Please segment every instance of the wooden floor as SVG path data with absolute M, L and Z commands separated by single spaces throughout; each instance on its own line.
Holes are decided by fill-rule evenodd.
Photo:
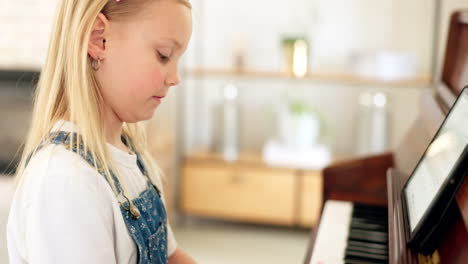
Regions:
M 198 263 L 209 264 L 217 264 L 221 263 L 226 264 L 273 264 L 296 263 L 302 263 L 306 252 L 309 235 L 309 230 L 290 228 L 282 228 L 269 226 L 242 224 L 198 220 L 190 223 L 176 226 L 174 232 L 180 248 L 184 249 L 196 259 Z

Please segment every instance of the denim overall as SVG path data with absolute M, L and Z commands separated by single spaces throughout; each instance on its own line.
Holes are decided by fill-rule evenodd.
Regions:
M 120 208 L 123 218 L 132 237 L 138 249 L 138 264 L 145 264 L 149 263 L 158 264 L 165 264 L 168 262 L 167 249 L 167 217 L 164 205 L 161 198 L 161 194 L 157 187 L 152 184 L 149 178 L 141 157 L 136 151 L 131 141 L 122 136 L 122 141 L 136 153 L 137 157 L 137 164 L 143 175 L 146 175 L 147 188 L 136 198 L 130 202 L 123 193 L 120 183 L 114 173 L 110 170 L 111 175 L 115 183 L 118 194 L 117 197 L 125 197 L 126 201 L 120 202 Z M 60 143 L 66 148 L 78 154 L 94 168 L 94 162 L 90 152 L 85 153 L 82 144 L 74 144 L 70 149 L 70 137 L 73 137 L 73 142 L 77 142 L 78 134 L 61 131 L 50 133 L 48 140 L 43 140 L 36 150 L 37 151 L 48 143 L 59 145 Z M 99 173 L 105 178 L 104 170 L 97 164 Z M 31 153 L 26 162 L 27 165 L 31 157 Z

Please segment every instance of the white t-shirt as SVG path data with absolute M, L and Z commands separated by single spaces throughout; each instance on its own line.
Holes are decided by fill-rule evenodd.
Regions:
M 98 263 L 137 263 L 137 248 L 128 230 L 121 213 L 118 201 L 106 179 L 87 163 L 83 158 L 62 146 L 53 144 L 44 147 L 33 156 L 25 170 L 23 183 L 16 190 L 10 211 L 7 227 L 7 240 L 10 263 L 16 264 L 21 263 L 85 263 L 89 264 Z M 122 177 L 121 182 L 126 186 L 128 199 L 134 199 L 147 187 L 146 178 L 140 171 L 137 165 L 135 154 L 130 154 L 107 143 L 108 148 L 118 167 Z M 168 223 L 168 256 L 172 255 L 176 249 L 177 245 L 172 231 Z M 75 131 L 75 127 L 69 122 L 59 121 L 52 130 Z M 151 180 L 162 191 L 161 178 Z

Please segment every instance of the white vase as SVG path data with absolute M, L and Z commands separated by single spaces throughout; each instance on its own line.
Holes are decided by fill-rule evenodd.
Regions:
M 320 123 L 317 117 L 314 113 L 310 112 L 304 112 L 299 114 L 295 114 L 290 112 L 286 110 L 282 110 L 280 114 L 279 123 L 279 133 L 280 141 L 287 146 L 294 149 L 299 149 L 308 148 L 313 146 L 317 144 L 320 134 Z

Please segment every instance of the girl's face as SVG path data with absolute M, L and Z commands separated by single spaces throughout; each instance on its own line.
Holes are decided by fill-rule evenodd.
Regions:
M 99 70 L 95 72 L 96 78 L 100 85 L 105 105 L 105 111 L 110 111 L 119 121 L 131 123 L 151 119 L 156 108 L 167 94 L 170 87 L 178 84 L 180 80 L 178 69 L 179 59 L 186 49 L 191 36 L 192 26 L 190 9 L 184 5 L 174 0 L 159 0 L 148 4 L 143 11 L 128 20 L 110 21 L 102 14 L 98 15 L 91 37 L 88 52 L 93 58 L 103 58 Z

